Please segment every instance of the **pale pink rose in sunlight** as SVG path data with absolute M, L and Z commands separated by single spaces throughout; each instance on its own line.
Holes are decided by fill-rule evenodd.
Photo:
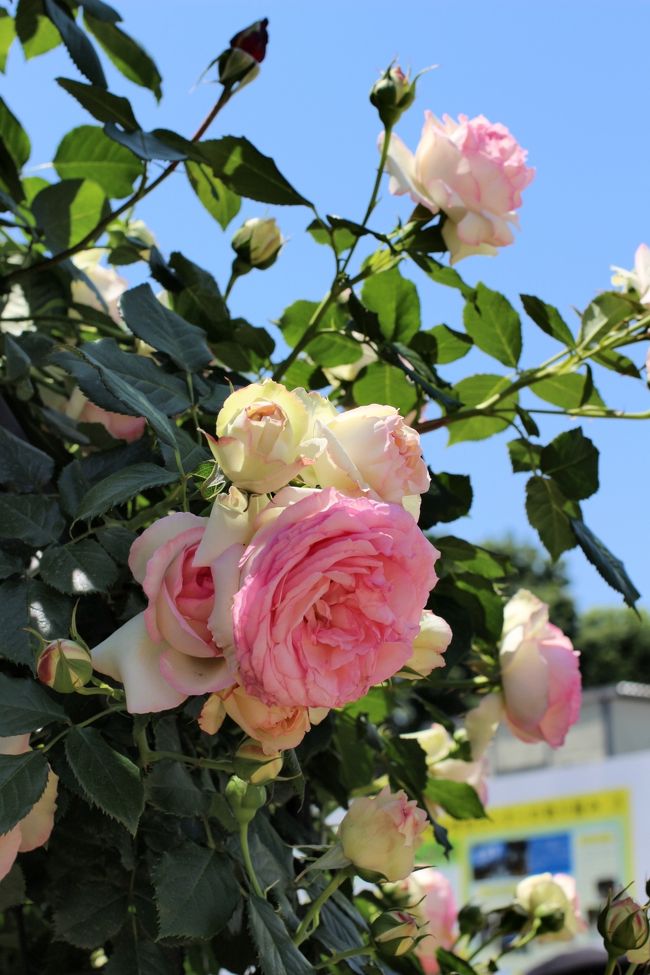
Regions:
M 505 718 L 513 734 L 525 742 L 545 741 L 554 748 L 561 747 L 570 727 L 578 720 L 581 702 L 581 676 L 579 666 L 579 653 L 574 650 L 571 641 L 548 620 L 548 606 L 528 591 L 520 590 L 506 603 L 500 654 L 500 659 Z
M 18 853 L 31 851 L 47 843 L 53 828 L 58 786 L 58 777 L 50 769 L 44 791 L 33 807 L 22 820 L 6 833 L 0 836 L 0 881 L 10 872 Z M 0 738 L 0 755 L 20 755 L 30 750 L 29 742 L 30 734 Z
M 425 868 L 416 871 L 408 877 L 403 887 L 409 898 L 408 909 L 420 919 L 428 922 L 428 936 L 420 942 L 416 949 L 416 953 L 426 975 L 435 975 L 439 970 L 435 951 L 440 947 L 451 949 L 457 935 L 456 921 L 458 912 L 451 883 L 440 871 L 432 868 Z
M 619 286 L 625 291 L 632 289 L 638 293 L 640 304 L 650 305 L 650 248 L 647 244 L 643 243 L 638 246 L 635 255 L 634 270 L 627 270 L 613 266 L 612 270 L 616 272 L 612 277 L 612 284 Z
M 381 873 L 389 882 L 404 879 L 413 869 L 415 855 L 428 820 L 425 812 L 417 806 L 414 800 L 409 800 L 403 790 L 393 793 L 386 786 L 377 796 L 354 798 L 339 827 L 338 836 L 344 854 L 358 869 Z
M 571 940 L 576 934 L 586 929 L 586 924 L 580 912 L 574 877 L 564 874 L 552 874 L 548 872 L 529 876 L 517 884 L 515 892 L 515 901 L 532 917 L 542 917 L 556 911 L 562 911 L 564 915 L 564 923 L 560 930 L 546 933 L 537 939 L 542 942 L 563 941 Z
M 419 496 L 428 490 L 430 477 L 423 458 L 419 434 L 408 426 L 395 407 L 379 405 L 368 405 L 345 411 L 317 425 L 317 435 L 326 439 L 326 448 L 315 460 L 313 466 L 314 482 L 322 487 L 334 487 L 346 494 L 357 495 L 364 494 L 369 497 L 401 504 L 409 498 L 414 501 L 419 513 Z
M 390 191 L 396 194 L 408 193 L 415 202 L 423 205 L 435 214 L 442 210 L 447 216 L 442 233 L 453 263 L 470 254 L 495 254 L 498 248 L 513 243 L 512 225 L 518 222 L 516 211 L 522 204 L 522 192 L 533 179 L 535 170 L 526 165 L 526 153 L 504 125 L 492 123 L 482 115 L 472 119 L 462 114 L 457 122 L 445 114 L 442 121 L 426 111 L 423 131 L 414 155 L 395 134 L 391 136 L 387 164 L 391 176 Z
M 225 654 L 233 642 L 230 621 L 232 599 L 239 586 L 239 560 L 252 533 L 252 523 L 266 499 L 247 499 L 233 488 L 228 495 L 216 499 L 209 519 L 186 513 L 170 514 L 153 524 L 133 543 L 128 564 L 136 580 L 141 584 L 149 602 L 146 611 L 133 618 L 91 652 L 95 669 L 124 683 L 128 710 L 133 713 L 159 711 L 177 706 L 188 696 L 221 690 L 233 684 L 234 674 Z
M 428 610 L 424 610 L 421 617 L 419 631 L 413 644 L 412 653 L 405 666 L 407 668 L 399 672 L 397 676 L 407 679 L 415 680 L 428 676 L 432 671 L 445 665 L 444 654 L 452 639 L 453 635 L 448 623 Z
M 235 647 L 241 682 L 248 692 L 268 704 L 292 707 L 337 707 L 362 697 L 371 686 L 395 674 L 411 655 L 424 604 L 437 579 L 433 566 L 439 554 L 428 542 L 412 518 L 401 506 L 363 498 L 350 498 L 331 488 L 319 491 L 284 488 L 262 514 L 257 531 L 241 561 L 241 588 L 234 597 L 233 612 Z
M 83 304 L 109 315 L 117 324 L 122 324 L 119 308 L 119 299 L 128 287 L 128 282 L 117 273 L 114 268 L 102 266 L 99 262 L 103 252 L 99 249 L 90 249 L 74 256 L 73 263 L 86 274 L 94 288 L 84 281 L 80 280 L 74 280 L 71 285 L 71 297 L 73 302 Z
M 199 718 L 201 729 L 213 734 L 219 729 L 226 714 L 251 738 L 259 742 L 265 754 L 272 754 L 278 751 L 296 747 L 302 740 L 313 724 L 319 724 L 327 714 L 327 709 L 269 706 L 250 695 L 241 686 L 234 686 L 218 694 L 219 704 L 208 699 Z
M 146 427 L 146 420 L 142 417 L 134 417 L 105 410 L 88 400 L 80 389 L 76 388 L 71 395 L 65 408 L 65 415 L 78 422 L 101 424 L 113 438 L 133 442 L 141 438 Z

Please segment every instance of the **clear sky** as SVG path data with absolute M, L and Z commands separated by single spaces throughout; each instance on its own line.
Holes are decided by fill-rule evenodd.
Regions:
M 154 55 L 164 79 L 162 104 L 106 67 L 111 91 L 128 96 L 145 127 L 166 127 L 190 136 L 220 92 L 215 85 L 194 83 L 235 32 L 261 16 L 270 17 L 270 44 L 260 77 L 228 105 L 209 135 L 244 134 L 276 163 L 302 194 L 315 201 L 320 211 L 361 219 L 376 167 L 377 115 L 366 99 L 370 84 L 393 58 L 415 70 L 438 64 L 418 85 L 418 100 L 396 131 L 414 149 L 426 108 L 438 113 L 482 115 L 507 125 L 528 152 L 538 177 L 525 192 L 518 240 L 495 258 L 469 258 L 458 265 L 470 284 L 481 280 L 517 301 L 517 293 L 533 293 L 558 306 L 569 322 L 599 289 L 608 288 L 611 263 L 630 268 L 637 243 L 650 240 L 650 130 L 647 117 L 647 38 L 650 32 L 650 4 L 645 0 L 547 0 L 543 4 L 513 0 L 413 0 L 397 3 L 386 0 L 255 0 L 114 0 L 126 27 Z M 319 299 L 329 284 L 330 256 L 302 232 L 312 215 L 299 208 L 268 208 L 248 201 L 226 235 L 201 208 L 179 172 L 138 210 L 153 230 L 164 253 L 176 248 L 212 271 L 224 287 L 230 270 L 230 235 L 244 217 L 274 215 L 289 241 L 274 268 L 252 274 L 233 290 L 232 311 L 261 326 L 277 318 L 285 306 L 298 298 Z M 624 562 L 643 597 L 641 605 L 650 606 L 650 570 L 648 562 L 648 423 L 592 419 L 582 427 L 601 450 L 601 491 L 582 505 L 586 522 Z M 445 433 L 425 437 L 425 454 L 433 469 L 471 474 L 475 489 L 474 508 L 454 530 L 475 541 L 512 531 L 522 538 L 534 539 L 523 509 L 525 476 L 511 474 L 503 435 L 484 442 L 447 446 Z M 92 121 L 74 100 L 50 81 L 56 75 L 80 77 L 62 48 L 26 64 L 17 45 L 12 51 L 1 92 L 33 137 L 32 168 L 49 163 L 65 130 Z M 419 287 L 425 325 L 459 325 L 461 310 L 454 294 L 409 270 Z M 608 406 L 638 410 L 650 408 L 650 394 L 645 384 L 596 369 L 595 381 Z M 620 603 L 579 552 L 567 556 L 579 606 Z M 525 326 L 523 365 L 533 366 L 558 349 L 530 322 Z M 390 197 L 386 186 L 372 225 L 387 230 L 411 211 L 408 200 Z M 500 366 L 477 351 L 444 373 L 454 380 L 466 371 L 500 371 Z M 569 421 L 542 427 L 547 441 Z M 640 345 L 632 355 L 640 365 L 646 350 Z

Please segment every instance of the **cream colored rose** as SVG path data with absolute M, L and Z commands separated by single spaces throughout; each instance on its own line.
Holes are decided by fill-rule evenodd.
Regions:
M 414 865 L 414 857 L 427 821 L 426 813 L 401 790 L 394 794 L 387 787 L 374 797 L 361 797 L 353 800 L 339 827 L 339 838 L 345 855 L 358 869 L 379 873 L 390 881 L 402 880 L 412 872 Z
M 407 679 L 415 680 L 428 676 L 433 670 L 444 666 L 445 662 L 443 655 L 450 643 L 453 635 L 448 623 L 428 610 L 424 610 L 422 615 L 419 632 L 413 644 L 413 654 L 406 664 L 405 669 L 399 672 L 397 676 Z
M 570 941 L 577 933 L 585 928 L 585 924 L 580 913 L 574 877 L 563 874 L 552 874 L 548 872 L 530 876 L 519 882 L 515 892 L 515 900 L 532 919 L 545 917 L 557 911 L 564 914 L 564 924 L 558 931 L 550 932 L 539 938 L 540 941 Z
M 324 449 L 325 440 L 308 436 L 318 408 L 303 390 L 300 395 L 269 379 L 245 387 L 231 394 L 225 402 L 217 418 L 216 439 L 209 438 L 212 453 L 226 476 L 239 488 L 259 494 L 277 491 L 302 473 Z
M 94 288 L 80 280 L 73 281 L 71 287 L 71 297 L 73 302 L 83 304 L 95 309 L 109 314 L 115 322 L 122 324 L 119 308 L 119 299 L 128 287 L 128 282 L 123 278 L 112 268 L 103 267 L 99 262 L 103 252 L 99 249 L 91 249 L 74 256 L 73 263 L 87 276 Z

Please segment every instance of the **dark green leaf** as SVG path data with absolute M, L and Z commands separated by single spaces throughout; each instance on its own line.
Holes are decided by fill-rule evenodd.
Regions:
M 88 801 L 125 826 L 134 835 L 144 807 L 144 790 L 138 769 L 127 757 L 113 750 L 105 741 L 99 732 L 92 728 L 81 728 L 75 727 L 66 736 L 65 749 L 68 762 Z
M 395 737 L 385 742 L 385 751 L 390 763 L 389 774 L 402 788 L 406 788 L 409 794 L 419 796 L 425 789 L 428 779 L 428 775 L 425 752 L 417 740 L 399 737 Z
M 0 754 L 0 834 L 6 833 L 24 818 L 41 796 L 45 788 L 48 775 L 48 765 L 45 757 L 41 751 L 33 750 L 20 755 Z
M 128 899 L 126 890 L 115 886 L 110 882 L 95 881 L 78 883 L 71 886 L 61 904 L 54 912 L 54 927 L 57 937 L 81 949 L 94 949 L 100 947 L 117 933 L 127 918 Z
M 117 11 L 102 0 L 79 0 L 79 3 L 87 13 L 98 19 L 113 23 L 119 22 L 123 19 Z
M 188 154 L 186 150 L 170 146 L 167 142 L 160 138 L 156 132 L 130 131 L 124 131 L 116 126 L 113 122 L 107 122 L 104 127 L 105 134 L 112 140 L 129 150 L 137 156 L 144 160 L 182 161 L 186 159 Z
M 546 333 L 569 347 L 575 347 L 575 340 L 569 327 L 562 318 L 558 310 L 552 305 L 547 304 L 535 296 L 525 294 L 521 294 L 520 297 L 527 315 Z
M 91 539 L 85 539 L 63 546 L 54 546 L 45 550 L 41 559 L 39 571 L 43 580 L 58 591 L 72 595 L 81 595 L 93 592 L 107 592 L 116 580 L 118 574 L 116 565 L 99 544 Z
M 159 915 L 160 937 L 174 937 L 207 939 L 213 937 L 226 925 L 239 901 L 239 887 L 233 872 L 232 865 L 228 858 L 209 849 L 200 847 L 189 841 L 174 850 L 164 853 L 154 870 L 153 876 Z
M 224 231 L 240 210 L 241 204 L 241 198 L 214 175 L 208 165 L 190 160 L 185 163 L 186 172 L 191 186 L 205 208 L 221 226 Z
M 0 138 L 19 172 L 28 160 L 31 152 L 31 147 L 29 137 L 18 120 L 9 109 L 4 100 L 0 99 Z
M 488 408 L 485 414 L 449 424 L 449 444 L 467 440 L 478 440 L 487 438 L 507 428 L 510 420 L 514 417 L 514 407 L 517 401 L 517 392 L 510 394 L 499 402 L 497 407 L 501 413 L 497 416 L 491 416 Z M 477 407 L 508 387 L 509 383 L 508 378 L 494 374 L 477 374 L 462 380 L 452 388 L 453 395 L 467 407 Z
M 467 354 L 473 346 L 472 339 L 464 333 L 455 330 L 444 324 L 440 324 L 422 334 L 433 337 L 436 344 L 436 353 L 435 362 L 439 364 L 446 364 L 458 360 Z
M 117 198 L 128 196 L 132 193 L 134 180 L 143 174 L 143 164 L 129 151 L 106 136 L 102 128 L 90 125 L 85 125 L 74 129 L 66 134 L 57 149 L 53 162 L 58 175 L 64 180 L 81 179 L 91 180 L 98 184 L 108 197 Z
M 0 8 L 0 71 L 4 73 L 8 54 L 16 34 L 14 19 L 10 16 L 6 10 Z
M 380 403 L 396 407 L 405 417 L 415 405 L 417 396 L 415 388 L 400 369 L 382 362 L 369 364 L 362 376 L 356 380 L 353 386 L 353 394 L 355 402 L 358 406 L 376 403 Z
M 299 950 L 294 946 L 283 922 L 270 903 L 254 895 L 250 895 L 248 902 L 249 925 L 258 958 L 264 975 L 310 975 L 314 970 Z
M 121 308 L 126 323 L 135 334 L 158 350 L 167 354 L 184 370 L 193 371 L 205 366 L 212 360 L 212 354 L 206 343 L 204 331 L 188 323 L 175 313 L 164 307 L 155 297 L 150 285 L 141 285 L 126 292 L 121 298 Z
M 451 522 L 469 513 L 473 499 L 473 492 L 469 476 L 441 472 L 431 475 L 431 483 L 428 490 L 422 497 L 419 524 L 424 531 L 439 522 Z
M 0 549 L 0 579 L 5 579 L 12 575 L 22 571 L 24 564 L 24 560 L 20 555 L 4 551 Z
M 33 213 L 39 225 L 44 231 L 46 242 L 53 254 L 62 251 L 82 240 L 89 232 L 95 228 L 107 213 L 107 203 L 104 191 L 95 181 L 75 179 L 62 181 L 47 187 L 38 193 L 32 204 Z
M 105 975 L 179 975 L 178 949 L 165 947 L 148 940 L 134 936 L 132 925 L 125 925 L 123 931 L 113 940 L 114 950 L 105 969 Z
M 34 731 L 53 722 L 67 722 L 67 717 L 61 705 L 51 698 L 44 688 L 32 680 L 16 679 L 0 674 L 0 736 L 12 736 Z
M 96 536 L 100 543 L 104 548 L 118 563 L 122 564 L 127 562 L 131 546 L 137 537 L 135 533 L 126 528 L 119 525 L 115 525 L 108 527 L 104 527 L 97 530 Z
M 340 775 L 345 787 L 350 791 L 367 783 L 372 776 L 375 762 L 375 755 L 373 750 L 369 747 L 365 737 L 365 731 L 363 723 L 358 722 L 353 714 L 344 711 L 337 715 L 335 734 L 334 738 L 340 763 Z
M 57 541 L 64 527 L 65 523 L 57 503 L 53 500 L 40 495 L 17 495 L 1 494 L 0 499 L 0 537 L 15 538 L 38 547 Z
M 125 130 L 135 130 L 140 128 L 128 99 L 115 95 L 96 85 L 80 83 L 71 79 L 60 77 L 55 81 L 70 94 L 98 121 L 119 123 Z
M 629 577 L 622 562 L 610 552 L 581 519 L 571 518 L 571 525 L 578 544 L 588 559 L 607 583 L 616 591 L 622 594 L 625 601 L 628 605 L 633 607 L 640 594 Z
M 194 818 L 207 811 L 207 796 L 195 784 L 188 769 L 176 761 L 162 761 L 155 764 L 152 770 L 145 780 L 145 794 L 148 802 L 163 812 L 175 816 L 187 818 Z
M 604 406 L 603 401 L 594 386 L 585 401 L 585 388 L 589 381 L 588 376 L 575 373 L 568 374 L 556 375 L 532 384 L 530 388 L 539 398 L 565 409 L 576 409 L 586 404 L 597 406 Z
M 436 956 L 440 970 L 443 975 L 477 975 L 476 970 L 466 961 L 461 957 L 442 947 L 437 947 Z
M 541 450 L 540 446 L 522 438 L 518 438 L 508 443 L 508 448 L 513 472 L 533 471 L 539 468 Z
M 552 477 L 566 497 L 575 500 L 581 500 L 590 496 L 598 490 L 598 463 L 599 453 L 592 441 L 584 436 L 580 427 L 562 433 L 541 450 L 540 463 L 542 472 Z
M 522 345 L 521 334 L 521 325 L 519 316 L 508 300 L 501 294 L 488 288 L 479 282 L 473 299 L 467 301 L 464 311 L 464 323 L 467 331 L 478 347 L 494 358 L 508 366 L 516 366 L 520 358 Z
M 46 454 L 26 441 L 15 436 L 3 428 L 0 428 L 0 483 L 4 485 L 10 490 L 29 492 L 42 487 L 52 476 L 54 468 L 54 461 Z
M 153 60 L 139 44 L 112 23 L 91 15 L 90 9 L 86 8 L 85 15 L 85 24 L 98 41 L 107 55 L 120 72 L 129 80 L 136 84 L 151 90 L 159 102 L 162 95 L 160 74 Z
M 641 378 L 641 374 L 638 368 L 631 359 L 611 349 L 592 354 L 591 358 L 597 363 L 610 370 L 636 378 Z
M 76 518 L 88 520 L 102 514 L 116 505 L 121 504 L 150 488 L 162 486 L 175 482 L 179 476 L 178 472 L 170 471 L 149 463 L 133 465 L 104 479 L 90 489 L 81 502 Z
M 39 582 L 29 582 L 22 580 L 9 580 L 0 585 L 0 600 L 3 610 L 3 624 L 0 630 L 0 655 L 16 663 L 33 667 L 34 654 L 32 648 L 32 642 L 36 645 L 36 639 L 30 637 L 24 628 L 29 627 L 39 630 L 46 642 L 68 634 L 72 606 L 69 601 Z
M 230 321 L 228 310 L 215 279 L 210 273 L 192 262 L 179 252 L 173 252 L 170 256 L 170 266 L 178 279 L 181 290 L 175 290 L 171 295 L 174 310 L 183 318 L 205 330 L 209 339 L 218 340 L 230 337 L 235 323 Z
M 42 0 L 19 0 L 15 19 L 16 32 L 23 48 L 26 60 L 43 54 L 59 45 L 61 41 L 61 36 L 59 32 L 49 19 L 44 14 Z
M 472 300 L 476 291 L 464 282 L 459 273 L 454 269 L 443 264 L 428 256 L 411 252 L 410 256 L 429 277 L 436 282 L 460 291 L 460 292 L 466 300 Z
M 227 136 L 218 140 L 210 140 L 200 143 L 201 152 L 212 168 L 215 175 L 219 178 L 236 193 L 259 202 L 281 205 L 310 205 L 308 201 L 294 189 L 288 181 L 284 178 L 271 158 L 263 155 L 246 139 Z
M 9 382 L 13 382 L 18 379 L 28 374 L 31 361 L 29 356 L 14 339 L 10 334 L 4 334 L 4 351 L 6 362 L 6 377 Z
M 474 819 L 486 817 L 485 810 L 474 788 L 467 783 L 448 780 L 441 778 L 429 778 L 424 794 L 429 802 L 442 808 L 451 816 L 456 819 Z
M 18 863 L 14 863 L 13 867 L 0 883 L 0 912 L 6 912 L 9 908 L 21 905 L 26 901 L 26 889 L 25 878 L 22 870 Z
M 636 305 L 623 295 L 610 292 L 605 292 L 596 297 L 589 305 L 582 316 L 578 340 L 580 344 L 587 343 L 593 343 L 622 324 L 637 316 Z
M 566 509 L 567 500 L 552 479 L 534 476 L 526 484 L 526 510 L 530 524 L 537 530 L 541 540 L 553 558 L 557 559 L 564 551 L 575 547 L 576 542 Z
M 415 285 L 403 277 L 397 267 L 383 273 L 372 276 L 363 284 L 362 301 L 369 310 L 377 314 L 383 336 L 390 341 L 400 341 L 407 344 L 420 328 L 420 303 Z
M 435 537 L 434 544 L 441 551 L 443 564 L 445 572 L 454 574 L 463 573 L 475 573 L 487 580 L 503 578 L 507 574 L 508 562 L 506 557 L 453 536 Z
M 105 88 L 107 84 L 101 64 L 93 46 L 84 32 L 77 24 L 67 8 L 57 0 L 43 0 L 45 12 L 59 32 L 66 48 L 72 60 L 79 70 L 92 84 Z

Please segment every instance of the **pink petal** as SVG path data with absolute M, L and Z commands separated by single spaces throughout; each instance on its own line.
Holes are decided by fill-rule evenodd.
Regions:
M 45 844 L 49 838 L 53 828 L 56 805 L 58 781 L 58 776 L 50 770 L 44 792 L 25 818 L 19 824 L 21 836 L 19 852 L 28 852 Z
M 132 545 L 129 557 L 129 567 L 136 581 L 143 583 L 147 569 L 147 564 L 151 558 L 160 548 L 180 534 L 192 529 L 205 528 L 208 520 L 185 512 L 179 512 L 167 516 L 153 523 Z

